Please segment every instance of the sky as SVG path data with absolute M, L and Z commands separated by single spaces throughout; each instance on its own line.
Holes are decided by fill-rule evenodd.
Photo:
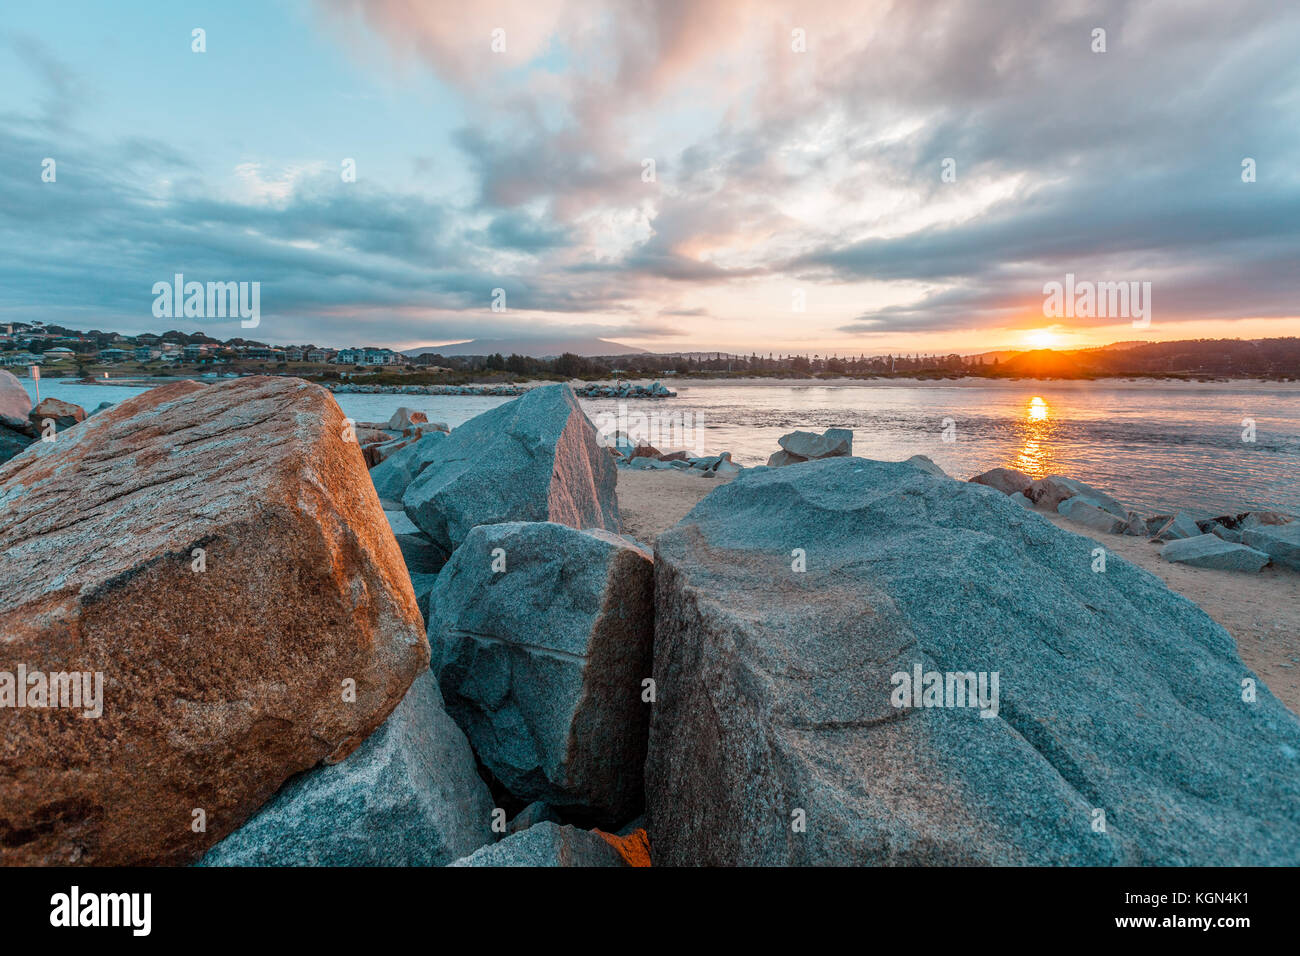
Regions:
M 1119 341 L 1300 334 L 1300 3 L 1252 0 L 919 2 L 559 0 L 243 0 L 110 3 L 8 4 L 0 21 L 0 321 L 41 321 L 129 333 L 177 328 L 284 344 L 422 346 L 479 338 L 603 337 L 643 349 L 842 354 L 1088 347 Z M 260 282 L 260 325 L 244 330 L 236 318 L 155 318 L 153 285 L 179 273 L 189 281 Z M 1135 282 L 1150 291 L 1148 315 L 1051 314 L 1046 289 L 1071 274 L 1074 283 Z

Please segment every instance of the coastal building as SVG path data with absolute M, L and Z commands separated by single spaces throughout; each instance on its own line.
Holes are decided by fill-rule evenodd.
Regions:
M 337 364 L 361 364 L 364 360 L 364 350 L 354 349 L 342 349 L 337 354 L 333 361 Z
M 306 352 L 306 361 L 314 363 L 325 363 L 330 362 L 333 358 L 335 353 L 333 351 L 324 349 L 313 349 Z
M 182 357 L 187 362 L 194 362 L 199 360 L 206 352 L 206 347 L 198 344 L 190 344 L 185 346 L 182 351 Z
M 124 349 L 113 347 L 99 350 L 98 358 L 101 363 L 115 363 L 124 361 L 129 357 L 130 353 Z
M 0 353 L 0 365 L 9 366 L 21 366 L 35 364 L 42 364 L 42 357 L 25 351 L 17 351 Z

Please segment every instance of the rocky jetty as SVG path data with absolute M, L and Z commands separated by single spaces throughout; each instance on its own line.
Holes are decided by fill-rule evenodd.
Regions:
M 649 446 L 634 446 L 625 453 L 619 451 L 616 446 L 611 446 L 616 464 L 620 468 L 634 470 L 678 470 L 702 477 L 713 477 L 738 473 L 743 467 L 732 461 L 730 452 L 725 452 L 711 456 L 689 456 L 680 450 L 664 454 Z
M 1229 635 L 1201 610 L 1148 573 L 1115 558 L 1102 575 L 1091 569 L 1091 544 L 981 486 L 932 476 L 910 466 L 836 457 L 787 469 L 750 469 L 703 500 L 677 527 L 658 538 L 654 677 L 660 692 L 652 717 L 646 780 L 650 840 L 656 864 L 1297 864 L 1300 855 L 1300 723 L 1263 687 L 1246 703 L 1241 682 L 1250 677 Z
M 0 672 L 86 675 L 82 690 L 101 690 L 96 719 L 84 719 L 90 705 L 7 712 L 0 780 L 0 864 L 111 864 L 188 863 L 239 826 L 293 774 L 345 758 L 390 714 L 430 656 L 410 583 L 355 444 L 345 439 L 344 417 L 327 391 L 296 379 L 251 377 L 209 387 L 186 381 L 150 390 L 32 446 L 0 468 L 0 579 L 7 583 L 0 613 Z
M 613 385 L 603 385 L 592 383 L 574 387 L 575 392 L 578 396 L 588 398 L 651 399 L 676 397 L 677 393 L 666 388 L 659 381 L 655 381 L 648 386 L 621 381 Z
M 447 439 L 429 448 L 429 461 L 407 487 L 401 499 L 408 515 L 435 543 L 453 551 L 476 525 L 515 521 L 552 521 L 578 528 L 599 528 L 616 532 L 621 531 L 615 490 L 616 468 L 608 452 L 599 445 L 595 429 L 567 384 L 536 388 L 515 401 L 497 407 L 457 427 Z
M 243 378 L 212 386 L 179 381 L 88 416 L 44 414 L 71 420 L 0 466 L 0 714 L 0 864 L 615 866 L 738 864 L 1300 864 L 1300 724 L 1243 664 L 1229 635 L 1196 606 L 1116 555 L 1098 571 L 1095 541 L 1044 520 L 1048 508 L 1085 531 L 1157 538 L 1167 562 L 1247 572 L 1298 560 L 1300 521 L 1261 510 L 1196 522 L 1186 513 L 1142 517 L 1106 492 L 1062 475 L 1036 480 L 1005 468 L 957 482 L 924 455 L 891 464 L 854 458 L 849 431 L 785 435 L 780 453 L 801 467 L 740 469 L 727 454 L 696 456 L 625 439 L 603 444 L 568 385 L 539 387 L 450 431 L 408 407 L 383 422 L 349 422 L 325 389 L 290 378 Z M 621 534 L 615 487 L 621 469 L 729 475 L 650 550 Z M 0 430 L 32 438 L 31 411 L 0 375 Z
M 501 396 L 512 397 L 524 394 L 529 390 L 524 386 L 509 384 L 477 385 L 379 385 L 344 383 L 330 383 L 327 387 L 336 394 L 384 394 L 458 396 Z

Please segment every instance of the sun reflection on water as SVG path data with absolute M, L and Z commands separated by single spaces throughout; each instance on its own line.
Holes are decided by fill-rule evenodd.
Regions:
M 1034 395 L 1026 406 L 1024 418 L 1017 424 L 1017 434 L 1021 447 L 1012 462 L 1012 467 L 1036 479 L 1051 473 L 1053 456 L 1050 438 L 1055 426 L 1050 416 L 1050 408 L 1043 398 Z

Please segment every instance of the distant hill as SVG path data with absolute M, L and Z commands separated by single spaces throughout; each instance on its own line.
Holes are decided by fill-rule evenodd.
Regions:
M 1150 374 L 1277 375 L 1294 376 L 1300 373 L 1300 338 L 1289 337 L 1257 340 L 1222 339 L 1182 340 L 1073 351 L 1033 350 L 1020 353 L 1000 364 L 999 374 L 1032 377 L 1057 377 L 1120 376 Z
M 1025 350 L 999 350 L 973 354 L 966 356 L 973 360 L 982 359 L 984 363 L 989 364 L 996 362 L 1004 362 L 1018 355 L 1022 354 Z
M 614 341 L 597 338 L 574 338 L 570 339 L 531 340 L 515 339 L 487 340 L 479 339 L 439 346 L 431 346 L 405 350 L 403 354 L 413 357 L 429 353 L 447 356 L 485 356 L 499 353 L 504 356 L 515 354 L 536 358 L 552 358 L 569 352 L 584 357 L 648 354 L 646 350 L 634 348 Z

